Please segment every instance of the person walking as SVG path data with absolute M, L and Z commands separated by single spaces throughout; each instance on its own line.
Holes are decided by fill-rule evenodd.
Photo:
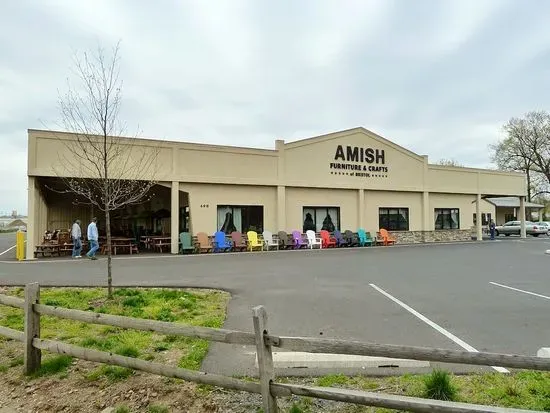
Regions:
M 97 260 L 97 257 L 95 256 L 96 252 L 99 248 L 98 235 L 98 231 L 96 223 L 98 219 L 94 217 L 88 226 L 87 231 L 87 237 L 90 245 L 90 249 L 87 255 L 88 259 Z
M 76 219 L 73 224 L 71 230 L 71 236 L 73 244 L 72 258 L 81 258 L 82 243 L 81 238 L 82 240 L 81 226 L 80 228 L 81 221 L 78 219 Z
M 495 239 L 496 224 L 495 223 L 492 219 L 489 225 L 490 235 L 490 239 L 493 240 Z

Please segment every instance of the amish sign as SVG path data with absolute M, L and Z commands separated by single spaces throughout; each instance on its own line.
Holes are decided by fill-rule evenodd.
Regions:
M 362 177 L 387 177 L 388 168 L 385 164 L 385 151 L 382 149 L 377 149 L 368 147 L 366 148 L 354 146 L 348 146 L 338 145 L 335 152 L 334 161 L 329 164 L 329 169 L 338 171 L 331 171 L 331 174 L 344 175 Z

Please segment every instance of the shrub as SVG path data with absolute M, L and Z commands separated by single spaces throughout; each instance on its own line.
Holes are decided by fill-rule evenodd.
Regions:
M 451 401 L 455 399 L 457 390 L 451 381 L 451 376 L 447 371 L 436 369 L 424 379 L 424 397 L 426 398 L 447 401 Z

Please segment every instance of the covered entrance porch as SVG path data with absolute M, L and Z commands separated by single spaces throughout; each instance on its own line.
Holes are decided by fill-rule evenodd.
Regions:
M 111 231 L 114 254 L 142 252 L 164 252 L 179 253 L 179 233 L 191 230 L 189 194 L 179 190 L 179 182 L 160 182 L 153 186 L 142 203 L 126 206 L 111 212 Z M 29 177 L 28 198 L 28 227 L 26 253 L 26 258 L 31 259 L 39 255 L 69 255 L 73 245 L 69 232 L 75 219 L 81 220 L 82 237 L 86 240 L 86 228 L 92 217 L 96 217 L 100 238 L 100 246 L 106 247 L 105 215 L 95 207 L 86 199 L 68 191 L 63 179 L 50 177 Z M 46 250 L 47 254 L 42 253 Z

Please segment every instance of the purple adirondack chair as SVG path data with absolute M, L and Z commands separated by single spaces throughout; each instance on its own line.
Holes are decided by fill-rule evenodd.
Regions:
M 334 234 L 335 240 L 336 238 L 336 243 L 337 247 L 343 247 L 348 246 L 348 242 L 343 236 L 340 231 L 335 231 Z
M 295 231 L 292 232 L 292 236 L 294 241 L 294 248 L 296 249 L 300 249 L 306 247 L 307 247 L 307 242 L 304 241 L 302 237 L 302 235 L 300 231 L 295 230 Z

